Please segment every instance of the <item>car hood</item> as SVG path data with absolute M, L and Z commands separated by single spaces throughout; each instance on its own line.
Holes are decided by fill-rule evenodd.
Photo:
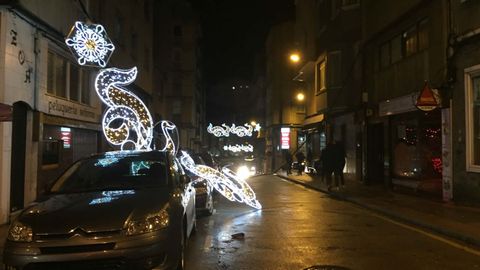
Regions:
M 59 234 L 68 233 L 80 229 L 88 233 L 93 232 L 110 231 L 121 230 L 128 219 L 137 219 L 159 211 L 169 203 L 169 191 L 164 188 L 153 188 L 142 190 L 122 190 L 67 194 L 57 194 L 25 210 L 19 218 L 20 222 L 31 226 L 35 234 Z

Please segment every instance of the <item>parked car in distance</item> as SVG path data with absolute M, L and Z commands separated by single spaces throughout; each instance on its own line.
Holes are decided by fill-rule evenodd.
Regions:
M 55 181 L 46 196 L 24 210 L 11 224 L 5 244 L 3 259 L 7 269 L 184 269 L 184 249 L 187 239 L 195 229 L 196 219 L 194 198 L 195 189 L 176 158 L 170 152 L 150 151 L 119 151 L 97 155 L 77 161 Z
M 209 215 L 212 215 L 214 210 L 213 189 L 212 185 L 205 179 L 199 177 L 191 173 L 187 172 L 187 174 L 191 177 L 193 186 L 195 187 L 196 193 L 195 201 L 196 209 L 197 213 Z M 204 165 L 208 166 L 200 154 L 192 154 L 191 156 L 195 163 L 196 164 Z

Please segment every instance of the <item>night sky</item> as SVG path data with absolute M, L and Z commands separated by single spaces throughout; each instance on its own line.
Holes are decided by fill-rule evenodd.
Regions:
M 200 14 L 202 23 L 203 35 L 203 44 L 202 48 L 204 63 L 204 76 L 207 88 L 223 80 L 231 78 L 239 78 L 245 80 L 250 80 L 252 75 L 254 56 L 259 53 L 263 53 L 266 36 L 271 25 L 285 20 L 294 16 L 294 9 L 293 0 L 191 0 L 193 5 Z

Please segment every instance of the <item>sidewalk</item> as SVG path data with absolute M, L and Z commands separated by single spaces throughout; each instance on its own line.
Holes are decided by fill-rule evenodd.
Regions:
M 334 190 L 328 192 L 326 184 L 322 183 L 319 176 L 312 176 L 305 174 L 299 176 L 295 174 L 291 174 L 287 176 L 285 172 L 280 171 L 275 175 L 304 186 L 323 192 L 328 193 L 333 197 L 353 203 L 388 217 L 394 220 L 420 227 L 479 248 L 480 246 L 480 208 L 455 205 L 454 203 L 445 203 L 428 199 L 413 195 L 408 195 L 395 192 L 381 186 L 366 186 L 362 183 L 358 181 L 350 180 L 345 179 L 346 188 L 338 191 Z

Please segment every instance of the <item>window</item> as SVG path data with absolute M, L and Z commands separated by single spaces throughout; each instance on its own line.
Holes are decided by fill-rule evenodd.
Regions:
M 387 67 L 391 63 L 390 52 L 390 43 L 388 42 L 381 45 L 380 50 L 380 67 L 385 68 L 383 67 Z
M 467 155 L 467 170 L 471 171 L 480 172 L 480 65 L 475 66 L 465 70 L 465 84 L 466 124 L 466 131 L 467 139 L 466 143 Z
M 325 77 L 325 61 L 323 61 L 317 64 L 316 72 L 317 84 L 316 90 L 316 94 L 318 94 L 321 92 L 326 90 Z
M 49 52 L 48 55 L 48 61 L 47 68 L 48 72 L 47 83 L 47 92 L 55 95 L 61 97 L 66 97 L 66 66 L 67 62 L 64 58 L 57 55 L 53 53 Z
M 59 55 L 52 51 L 48 51 L 47 76 L 47 93 L 74 101 L 83 103 L 88 105 L 90 102 L 90 73 L 76 64 Z
M 341 52 L 339 51 L 335 51 L 333 52 L 329 52 L 327 58 L 327 85 L 329 88 L 332 87 L 341 87 L 342 85 L 342 75 L 341 71 L 342 67 L 341 62 Z
M 395 63 L 401 60 L 403 56 L 402 55 L 402 37 L 400 34 L 392 39 L 390 43 L 391 63 Z
M 172 105 L 172 114 L 177 115 L 181 114 L 182 102 L 181 100 L 175 100 Z
M 70 96 L 69 94 L 70 100 L 79 101 L 80 101 L 80 94 L 81 86 L 79 78 L 80 74 L 79 69 L 76 65 L 70 65 Z
M 405 58 L 418 52 L 428 48 L 429 44 L 428 32 L 427 24 L 428 26 L 428 19 L 423 19 L 416 24 L 405 31 L 400 35 L 396 36 L 384 43 L 379 46 L 379 59 L 378 63 L 381 68 L 385 68 Z
M 428 20 L 427 19 L 423 19 L 425 20 L 420 21 L 418 25 L 418 51 L 428 48 L 429 43 L 427 27 Z
M 181 37 L 182 35 L 182 26 L 178 25 L 175 25 L 174 28 L 174 36 L 177 37 Z
M 80 90 L 81 88 L 81 103 L 83 103 L 89 105 L 90 103 L 90 94 L 91 88 L 92 82 L 91 84 L 90 74 L 87 70 L 81 69 L 81 74 L 82 82 Z
M 358 8 L 360 4 L 360 0 L 342 0 L 342 9 L 344 10 L 348 10 Z
M 409 29 L 403 33 L 403 40 L 405 56 L 409 56 L 417 52 L 417 37 L 416 26 L 414 26 Z

